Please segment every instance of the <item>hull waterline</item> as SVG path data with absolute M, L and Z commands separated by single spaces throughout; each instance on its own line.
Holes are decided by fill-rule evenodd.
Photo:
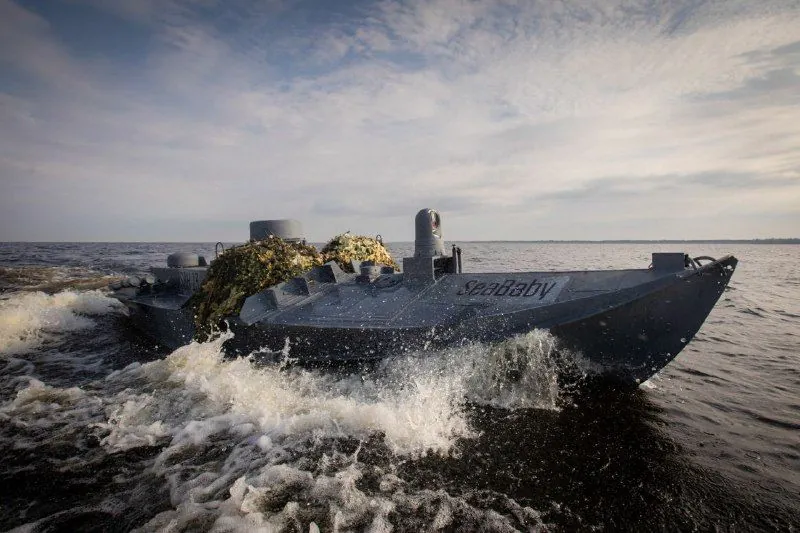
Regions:
M 340 363 L 380 359 L 412 351 L 437 350 L 476 342 L 494 343 L 538 329 L 548 330 L 555 336 L 562 351 L 577 353 L 603 375 L 620 382 L 633 385 L 643 382 L 669 363 L 695 335 L 723 292 L 737 264 L 737 259 L 729 256 L 694 270 L 690 269 L 673 276 L 666 282 L 661 279 L 626 289 L 573 299 L 506 314 L 498 314 L 465 319 L 446 327 L 343 327 L 339 326 L 256 323 L 248 324 L 234 316 L 227 322 L 235 336 L 225 344 L 231 354 L 246 355 L 256 351 L 278 354 L 285 352 L 287 345 L 292 359 L 301 363 Z M 165 346 L 175 348 L 191 341 L 194 334 L 191 311 L 185 306 L 174 308 L 127 300 L 126 304 L 136 326 Z M 562 273 L 544 273 L 551 277 Z
M 460 248 L 453 246 L 451 256 L 445 253 L 440 214 L 431 209 L 422 209 L 415 216 L 414 256 L 403 258 L 401 273 L 391 266 L 353 260 L 354 249 L 336 259 L 228 305 L 240 292 L 213 291 L 215 287 L 235 288 L 229 274 L 246 279 L 278 269 L 291 270 L 266 252 L 272 244 L 284 249 L 304 240 L 299 221 L 271 220 L 251 222 L 251 248 L 273 261 L 260 272 L 239 262 L 239 252 L 224 252 L 218 264 L 227 274 L 219 274 L 199 255 L 183 253 L 170 254 L 166 267 L 153 268 L 150 276 L 132 279 L 113 294 L 129 308 L 133 324 L 167 347 L 175 348 L 191 341 L 195 334 L 193 309 L 240 309 L 237 315 L 225 318 L 226 326 L 235 333 L 225 344 L 226 351 L 243 356 L 257 351 L 268 357 L 286 353 L 298 363 L 342 363 L 380 359 L 411 351 L 437 350 L 475 343 L 498 343 L 538 329 L 553 332 L 563 354 L 578 354 L 598 372 L 629 384 L 641 383 L 668 364 L 696 334 L 729 282 L 738 262 L 734 257 L 692 259 L 680 252 L 653 253 L 649 269 L 543 272 L 464 273 Z M 374 240 L 376 248 L 365 255 L 394 262 L 378 240 Z M 362 237 L 360 254 L 364 255 L 367 239 Z M 267 284 L 276 278 L 256 278 Z M 294 251 L 306 250 L 301 243 Z

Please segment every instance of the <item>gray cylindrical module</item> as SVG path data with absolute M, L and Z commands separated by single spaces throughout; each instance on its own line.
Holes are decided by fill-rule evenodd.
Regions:
M 197 267 L 200 263 L 200 259 L 197 254 L 182 252 L 175 252 L 177 253 L 170 254 L 167 259 L 167 266 L 171 268 L 182 268 Z
M 441 218 L 438 212 L 432 209 L 427 208 L 419 211 L 415 218 L 415 257 L 434 257 L 444 255 L 444 242 L 441 229 Z
M 299 221 L 292 219 L 279 219 L 273 220 L 254 221 L 250 222 L 250 240 L 263 240 L 267 238 L 271 235 L 282 239 L 289 242 L 298 242 L 304 240 L 302 225 Z

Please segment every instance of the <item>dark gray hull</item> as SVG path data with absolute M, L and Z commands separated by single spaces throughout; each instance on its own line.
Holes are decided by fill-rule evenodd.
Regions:
M 166 348 L 174 349 L 192 342 L 195 332 L 191 310 L 183 306 L 189 298 L 178 298 L 180 303 L 176 302 L 174 306 L 154 305 L 149 300 L 134 299 L 118 296 L 121 302 L 125 304 L 131 325 L 136 329 Z
M 551 327 L 550 331 L 559 339 L 564 347 L 581 353 L 588 359 L 603 369 L 604 373 L 624 382 L 637 384 L 645 381 L 672 361 L 696 334 L 726 288 L 737 262 L 734 257 L 727 257 L 673 284 L 592 315 Z
M 723 292 L 738 262 L 731 256 L 699 267 L 662 272 L 655 270 L 486 274 L 451 274 L 426 285 L 360 287 L 352 278 L 314 285 L 299 292 L 289 286 L 269 290 L 248 300 L 240 317 L 231 317 L 229 324 L 236 335 L 225 346 L 231 353 L 248 354 L 261 348 L 279 353 L 288 343 L 290 357 L 301 362 L 341 362 L 380 359 L 407 351 L 431 350 L 477 342 L 493 343 L 537 329 L 551 330 L 566 351 L 578 352 L 603 374 L 632 385 L 642 382 L 669 363 L 692 339 Z M 191 314 L 184 306 L 189 296 L 140 296 L 124 299 L 137 326 L 166 346 L 174 348 L 189 341 L 193 333 Z

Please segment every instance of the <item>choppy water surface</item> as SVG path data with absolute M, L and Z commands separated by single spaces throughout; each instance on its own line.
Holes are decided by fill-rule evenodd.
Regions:
M 688 245 L 685 251 L 695 255 L 735 254 L 741 261 L 729 288 L 695 339 L 670 366 L 633 393 L 591 389 L 580 394 L 559 389 L 551 354 L 554 340 L 545 332 L 535 332 L 499 349 L 479 345 L 457 350 L 391 357 L 377 369 L 352 373 L 254 365 L 250 360 L 225 358 L 217 342 L 189 345 L 169 353 L 129 329 L 119 306 L 99 289 L 116 276 L 142 272 L 178 249 L 213 255 L 213 244 L 1 244 L 0 259 L 0 528 L 30 531 L 212 531 L 631 530 L 798 530 L 800 521 L 800 246 Z M 466 270 L 483 271 L 645 267 L 652 251 L 681 250 L 681 245 L 607 244 L 464 243 Z M 402 256 L 410 245 L 392 246 L 394 256 Z M 509 356 L 517 357 L 508 373 Z

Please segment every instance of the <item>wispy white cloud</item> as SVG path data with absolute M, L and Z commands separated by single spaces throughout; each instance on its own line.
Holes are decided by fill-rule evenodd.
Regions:
M 430 204 L 444 212 L 449 236 L 460 239 L 715 237 L 790 235 L 800 226 L 800 90 L 800 8 L 790 2 L 515 2 L 451 0 L 362 2 L 339 11 L 292 2 L 253 3 L 169 2 L 93 3 L 129 24 L 137 24 L 151 36 L 135 68 L 112 57 L 79 58 L 57 32 L 61 20 L 0 0 L 3 77 L 34 90 L 8 90 L 0 99 L 3 239 L 244 239 L 249 219 L 288 216 L 304 219 L 309 236 L 320 240 L 344 228 L 408 240 L 415 209 Z M 98 221 L 90 231 L 72 219 Z M 159 228 L 147 220 L 174 221 Z

